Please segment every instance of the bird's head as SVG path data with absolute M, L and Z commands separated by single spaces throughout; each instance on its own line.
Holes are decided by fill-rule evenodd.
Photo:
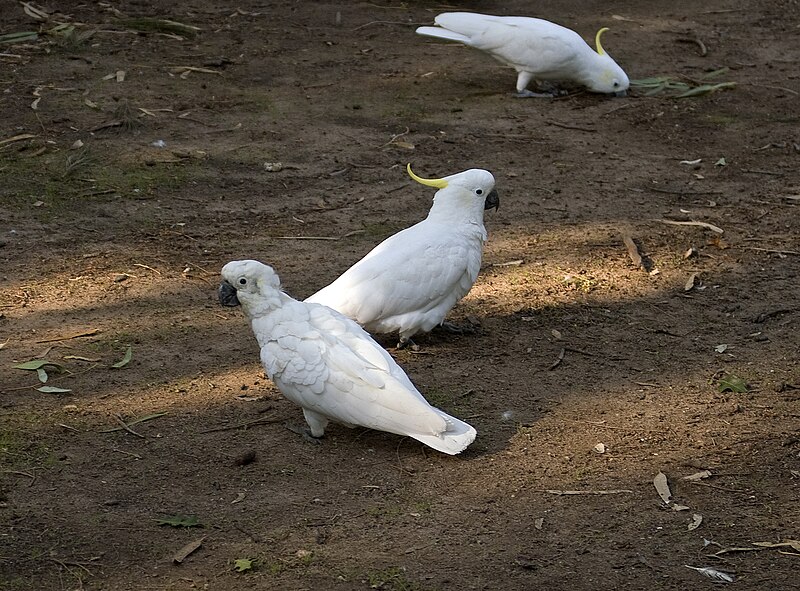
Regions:
M 597 50 L 595 63 L 592 67 L 591 73 L 587 82 L 587 87 L 590 91 L 600 93 L 612 93 L 618 96 L 625 96 L 630 84 L 628 77 L 624 71 L 611 57 L 602 47 L 600 39 L 602 34 L 609 29 L 604 27 L 597 32 L 595 40 Z
M 466 212 L 478 212 L 482 220 L 482 211 L 486 209 L 499 209 L 499 196 L 495 188 L 495 179 L 491 173 L 482 169 L 473 169 L 438 179 L 425 179 L 416 175 L 408 163 L 407 170 L 412 179 L 424 185 L 434 187 L 439 190 L 434 198 L 435 204 L 437 200 L 451 202 L 456 206 L 461 208 Z
M 273 300 L 280 288 L 280 281 L 278 276 L 272 268 L 258 261 L 252 260 L 241 260 L 227 263 L 221 270 L 222 282 L 218 289 L 219 302 L 224 306 L 235 306 L 242 305 L 247 313 L 255 312 L 257 308 L 267 304 L 269 300 Z

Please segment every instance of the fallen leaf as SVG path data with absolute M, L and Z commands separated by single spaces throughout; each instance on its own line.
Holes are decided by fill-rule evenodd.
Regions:
M 20 364 L 14 365 L 13 368 L 25 370 L 37 370 L 46 366 L 51 366 L 55 367 L 59 371 L 64 368 L 60 364 L 50 361 L 46 359 L 36 359 L 34 360 L 28 361 Z
M 205 537 L 190 542 L 184 546 L 173 555 L 173 563 L 179 564 L 183 562 L 190 554 L 194 552 L 201 547 L 204 540 L 206 536 Z
M 726 160 L 724 157 L 720 157 L 715 163 L 715 166 L 726 166 L 727 164 Z
M 118 369 L 123 367 L 127 365 L 131 361 L 132 357 L 132 347 L 129 345 L 122 359 L 118 362 L 111 365 L 112 368 Z
M 203 527 L 196 516 L 175 515 L 169 517 L 156 519 L 157 525 L 168 525 L 172 527 Z
M 684 477 L 683 476 L 682 480 L 693 481 L 700 480 L 712 476 L 712 472 L 709 470 L 703 470 Z
M 253 568 L 253 561 L 249 559 L 236 559 L 234 562 L 234 569 L 238 572 L 244 572 L 249 570 Z
M 790 547 L 800 553 L 800 540 L 788 539 L 778 543 L 766 542 L 753 542 L 753 545 L 765 548 Z
M 685 511 L 690 509 L 690 507 L 683 505 L 674 503 L 670 505 L 673 511 L 679 512 L 681 511 Z
M 720 380 L 718 388 L 720 392 L 730 391 L 736 393 L 745 393 L 749 391 L 749 388 L 745 380 L 734 375 L 730 374 Z
M 699 273 L 692 273 L 686 282 L 684 286 L 684 291 L 689 292 L 687 291 L 691 291 L 694 288 L 698 274 Z
M 562 340 L 562 333 L 556 329 L 552 329 L 551 332 L 552 336 L 557 340 Z
M 67 389 L 51 386 L 42 386 L 36 389 L 36 390 L 40 392 L 47 393 L 67 393 L 72 391 L 71 389 Z
M 688 524 L 687 531 L 692 531 L 696 529 L 701 525 L 703 519 L 702 514 L 694 513 L 692 517 L 692 521 Z
M 89 358 L 81 356 L 73 355 L 67 355 L 63 357 L 63 359 L 68 360 L 75 360 L 89 362 L 97 362 L 101 361 L 101 358 Z
M 37 371 L 36 369 L 38 378 L 41 383 L 46 383 L 48 379 L 48 375 L 44 368 L 38 368 Z
M 723 353 L 728 349 L 729 345 L 727 344 L 722 344 L 715 346 L 714 350 L 718 353 Z
M 659 495 L 665 504 L 670 504 L 672 495 L 669 487 L 667 477 L 663 472 L 659 472 L 654 479 L 653 483 Z

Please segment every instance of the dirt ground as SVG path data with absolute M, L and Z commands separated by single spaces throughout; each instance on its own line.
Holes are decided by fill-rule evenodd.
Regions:
M 454 7 L 432 2 L 162 2 L 142 0 L 33 4 L 51 15 L 39 22 L 18 2 L 0 0 L 0 34 L 39 30 L 39 37 L 0 45 L 0 404 L 0 589 L 242 590 L 247 589 L 522 590 L 703 589 L 715 583 L 692 565 L 735 573 L 735 589 L 796 589 L 800 546 L 755 546 L 800 538 L 800 397 L 798 163 L 800 156 L 800 7 L 796 1 L 460 2 L 456 8 L 549 18 L 592 38 L 599 26 L 611 26 L 603 44 L 634 80 L 665 74 L 691 82 L 725 67 L 715 81 L 737 82 L 735 88 L 686 99 L 637 91 L 622 99 L 577 92 L 554 100 L 513 98 L 515 74 L 477 51 L 416 36 L 413 28 Z M 240 311 L 220 308 L 215 295 L 219 269 L 228 260 L 253 257 L 275 266 L 288 293 L 302 299 L 328 283 L 385 237 L 425 217 L 433 191 L 411 182 L 403 170 L 410 161 L 421 176 L 443 176 L 476 166 L 494 172 L 502 207 L 485 215 L 489 238 L 478 283 L 451 314 L 452 321 L 478 323 L 476 335 L 431 334 L 417 339 L 421 352 L 395 351 L 393 335 L 379 338 L 432 403 L 476 426 L 478 438 L 462 456 L 448 457 L 394 435 L 332 426 L 320 446 L 312 446 L 286 427 L 303 423 L 299 409 L 282 398 L 260 369 L 257 345 Z M 37 372 L 12 366 L 44 357 L 48 384 L 70 392 L 41 392 Z M 666 507 L 653 484 L 661 471 L 675 500 Z M 200 28 L 158 27 L 134 17 L 159 17 Z M 636 267 L 622 238 L 629 235 L 645 260 Z M 202 544 L 177 565 L 174 555 L 200 539 Z M 666 224 L 662 220 L 702 222 L 711 226 Z

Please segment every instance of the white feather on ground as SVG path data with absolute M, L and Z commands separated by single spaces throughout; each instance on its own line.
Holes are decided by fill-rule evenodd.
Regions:
M 538 96 L 526 89 L 531 80 L 544 81 L 565 81 L 581 84 L 591 91 L 601 93 L 623 93 L 629 86 L 629 80 L 625 72 L 602 48 L 599 41 L 600 36 L 605 29 L 601 29 L 596 37 L 598 51 L 593 50 L 575 31 L 542 19 L 523 17 L 505 17 L 461 12 L 441 13 L 435 19 L 436 27 L 424 26 L 415 30 L 419 34 L 462 43 L 488 53 L 497 60 L 515 69 L 518 73 L 516 91 L 521 96 Z
M 456 302 L 466 295 L 476 281 L 480 268 L 483 244 L 488 237 L 483 223 L 484 209 L 500 204 L 494 188 L 495 179 L 487 170 L 472 169 L 434 181 L 447 184 L 435 194 L 433 204 L 426 219 L 386 239 L 329 285 L 304 301 L 326 305 L 355 320 L 371 333 L 399 332 L 402 345 L 415 334 L 429 331 L 441 324 Z
M 272 268 L 257 261 L 232 261 L 223 267 L 219 301 L 226 305 L 241 304 L 261 348 L 261 360 L 267 374 L 286 398 L 301 406 L 313 436 L 321 437 L 330 420 L 349 426 L 360 426 L 411 437 L 443 453 L 456 454 L 464 450 L 475 438 L 476 430 L 466 423 L 430 405 L 390 355 L 353 321 L 325 306 L 296 301 L 281 291 L 278 277 Z

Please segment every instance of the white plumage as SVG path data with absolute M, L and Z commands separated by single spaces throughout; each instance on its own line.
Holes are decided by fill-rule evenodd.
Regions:
M 516 89 L 519 96 L 542 96 L 528 91 L 527 87 L 531 80 L 544 81 L 566 81 L 580 84 L 593 92 L 622 94 L 630 86 L 626 72 L 603 50 L 599 38 L 606 28 L 600 29 L 596 36 L 596 53 L 575 31 L 542 19 L 523 17 L 504 17 L 462 12 L 441 13 L 435 19 L 437 27 L 423 26 L 416 30 L 418 34 L 459 42 L 486 52 L 499 61 L 515 69 L 518 73 Z
M 301 406 L 312 435 L 319 438 L 330 420 L 352 427 L 360 426 L 411 437 L 439 451 L 452 455 L 462 451 L 475 439 L 476 431 L 471 426 L 428 404 L 390 355 L 353 321 L 325 306 L 296 301 L 281 291 L 279 279 L 272 268 L 257 261 L 232 261 L 223 267 L 219 295 L 222 305 L 242 305 L 261 348 L 261 360 L 268 376 L 288 399 Z
M 401 347 L 417 332 L 426 332 L 443 323 L 445 316 L 456 303 L 468 293 L 477 278 L 480 267 L 483 243 L 488 239 L 483 220 L 484 209 L 499 206 L 499 199 L 494 189 L 495 179 L 487 170 L 472 169 L 440 179 L 421 179 L 412 173 L 409 165 L 409 172 L 418 182 L 439 188 L 434 197 L 433 204 L 426 219 L 386 239 L 329 285 L 305 300 L 326 305 L 351 318 L 373 333 L 399 332 Z

